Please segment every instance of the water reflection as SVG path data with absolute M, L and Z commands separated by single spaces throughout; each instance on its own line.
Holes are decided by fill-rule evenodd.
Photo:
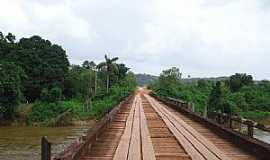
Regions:
M 270 144 L 270 133 L 268 132 L 263 131 L 258 129 L 255 129 L 254 132 L 254 137 L 262 141 L 266 142 Z M 258 122 L 258 123 L 263 124 L 267 126 L 270 126 L 270 118 L 265 118 L 267 119 L 264 119 Z
M 258 129 L 254 129 L 254 137 L 260 140 L 270 144 L 270 133 L 268 132 L 263 131 Z
M 82 134 L 92 125 L 90 124 L 86 126 L 59 127 L 55 128 L 39 127 L 12 127 L 14 126 L 6 127 L 0 127 L 0 159 L 3 160 L 40 160 L 40 142 L 42 136 L 47 136 L 50 142 L 53 142 L 52 148 L 55 149 L 55 148 L 59 149 L 59 146 L 64 146 L 62 145 L 68 143 L 72 140 L 66 137 L 72 136 L 73 137 Z

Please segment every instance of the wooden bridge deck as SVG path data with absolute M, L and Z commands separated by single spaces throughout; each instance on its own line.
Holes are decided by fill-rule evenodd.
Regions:
M 122 106 L 111 124 L 103 133 L 88 151 L 88 152 L 80 158 L 83 160 L 136 160 L 186 160 L 192 159 L 197 160 L 202 160 L 206 159 L 211 160 L 227 160 L 231 159 L 236 160 L 248 160 L 257 159 L 254 156 L 242 150 L 233 143 L 230 140 L 220 136 L 205 126 L 193 120 L 163 104 L 143 92 L 139 92 L 131 103 Z

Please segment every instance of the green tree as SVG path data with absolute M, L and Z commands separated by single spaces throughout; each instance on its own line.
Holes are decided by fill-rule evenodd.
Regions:
M 22 83 L 23 87 L 22 91 L 26 99 L 30 101 L 33 101 L 40 96 L 40 93 L 43 88 L 52 88 L 56 86 L 63 88 L 63 84 L 65 76 L 68 71 L 69 63 L 65 52 L 62 47 L 52 43 L 48 40 L 43 39 L 38 36 L 33 36 L 29 38 L 23 38 L 16 42 L 16 38 L 12 33 L 8 33 L 5 37 L 1 31 L 0 38 L 0 59 L 4 61 L 11 62 L 18 66 L 22 68 L 27 77 Z
M 71 98 L 76 97 L 80 97 L 84 99 L 87 97 L 92 96 L 93 92 L 95 89 L 95 71 L 87 69 L 84 68 L 76 65 L 72 65 L 67 76 L 65 80 L 65 88 L 64 92 L 67 97 Z
M 80 97 L 81 96 L 81 92 L 79 92 L 80 80 L 80 75 L 85 69 L 82 67 L 78 65 L 71 65 L 69 70 L 67 74 L 66 75 L 64 83 L 64 87 L 63 94 L 68 98 Z
M 62 92 L 61 88 L 57 87 L 53 87 L 50 91 L 49 93 L 50 99 L 51 102 L 55 102 L 61 100 L 62 98 Z
M 179 97 L 182 95 L 184 94 L 180 93 L 180 90 L 181 92 L 183 86 L 182 85 L 180 82 L 181 76 L 180 70 L 178 68 L 174 67 L 171 68 L 166 70 L 163 70 L 159 77 L 158 81 L 155 86 L 155 89 L 157 93 L 163 96 Z
M 226 83 L 229 87 L 232 92 L 236 92 L 240 90 L 243 86 L 247 86 L 253 84 L 253 77 L 250 75 L 237 73 L 234 75 L 230 76 L 230 79 L 226 81 Z
M 41 92 L 41 93 L 40 97 L 41 101 L 45 102 L 49 102 L 50 100 L 50 96 L 49 92 L 47 88 L 43 88 Z
M 5 38 L 11 43 L 14 43 L 16 39 L 15 35 L 11 34 L 13 33 L 8 33 L 8 36 L 7 34 Z
M 207 82 L 208 83 L 207 81 L 203 79 L 199 79 L 197 83 L 197 85 L 199 88 L 203 88 L 208 86 Z
M 181 73 L 179 68 L 175 67 L 172 67 L 172 68 L 165 70 L 162 71 L 161 76 L 164 77 L 172 79 L 170 80 L 179 81 L 181 79 L 182 75 L 182 73 Z
M 18 42 L 19 49 L 14 52 L 13 57 L 13 61 L 22 67 L 28 77 L 24 83 L 24 89 L 25 87 L 24 94 L 28 100 L 32 101 L 39 97 L 40 93 L 43 88 L 48 88 L 48 89 L 52 88 L 56 86 L 63 88 L 63 84 L 66 73 L 67 75 L 69 63 L 65 52 L 62 47 L 55 44 L 51 44 L 51 41 L 45 40 L 38 36 L 33 36 L 29 38 L 23 38 Z
M 214 87 L 213 88 L 210 94 L 208 104 L 208 108 L 209 106 L 208 110 L 211 111 L 216 111 L 220 110 L 221 103 L 222 99 L 222 95 L 221 82 L 218 81 Z
M 5 119 L 10 119 L 13 117 L 15 110 L 16 106 L 20 103 L 21 100 L 23 100 L 23 96 L 21 91 L 22 89 L 22 81 L 25 77 L 26 79 L 23 69 L 11 62 L 6 62 L 0 61 L 0 119 L 2 118 L 1 117 Z
M 4 36 L 2 32 L 0 30 L 0 40 L 3 40 L 4 38 Z
M 268 80 L 263 80 L 258 83 L 260 85 L 258 86 L 266 87 L 270 86 L 270 81 Z
M 104 69 L 106 73 L 106 89 L 107 93 L 109 92 L 110 82 L 110 77 L 116 72 L 118 72 L 118 67 L 116 63 L 115 62 L 120 58 L 116 57 L 112 58 L 111 59 L 106 56 L 108 55 L 105 55 L 105 62 L 102 62 L 99 64 L 97 66 L 98 69 Z
M 124 64 L 117 64 L 118 72 L 116 72 L 117 75 L 119 79 L 124 79 L 126 75 L 130 68 L 126 67 L 126 65 Z
M 86 61 L 83 62 L 82 67 L 87 69 L 91 69 L 91 70 L 95 69 L 96 65 L 93 61 L 90 61 L 90 62 L 86 60 Z

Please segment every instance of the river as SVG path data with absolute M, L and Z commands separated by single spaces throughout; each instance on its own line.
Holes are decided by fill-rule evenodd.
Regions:
M 14 126 L 4 127 L 0 127 L 0 160 L 40 160 L 40 142 L 42 136 L 47 136 L 48 140 L 53 143 L 52 150 L 59 150 L 63 149 L 63 146 L 68 145 L 72 141 L 74 137 L 78 137 L 80 135 L 84 134 L 89 127 L 93 126 L 93 124 L 88 124 L 86 127 L 85 125 L 66 127 L 58 127 L 54 128 L 44 127 L 20 127 Z
M 268 132 L 263 131 L 255 129 L 254 132 L 254 137 L 258 139 L 268 143 L 270 144 L 270 133 Z M 267 126 L 270 126 L 270 118 L 265 119 L 258 122 L 261 124 L 263 124 Z

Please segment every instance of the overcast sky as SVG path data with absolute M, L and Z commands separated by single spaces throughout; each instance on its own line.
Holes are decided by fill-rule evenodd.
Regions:
M 0 0 L 0 30 L 5 33 L 12 32 L 19 38 L 26 37 L 36 34 L 50 40 L 54 43 L 60 44 L 67 52 L 70 62 L 78 65 L 84 60 L 93 60 L 100 62 L 103 58 L 105 53 L 109 53 L 109 56 L 118 56 L 121 62 L 127 63 L 135 73 L 146 73 L 158 75 L 162 70 L 172 66 L 179 67 L 185 76 L 198 77 L 204 77 L 230 75 L 238 72 L 252 74 L 257 79 L 270 79 L 270 0 L 265 0 Z

